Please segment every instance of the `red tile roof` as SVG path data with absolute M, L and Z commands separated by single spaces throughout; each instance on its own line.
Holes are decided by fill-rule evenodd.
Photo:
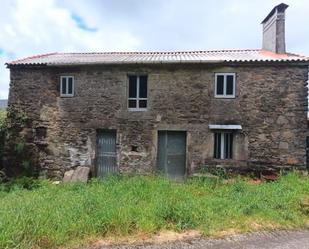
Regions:
M 104 64 L 142 64 L 165 63 L 211 63 L 234 62 L 309 62 L 309 57 L 299 55 L 290 53 L 282 54 L 278 54 L 268 51 L 260 49 L 243 49 L 241 50 L 221 50 L 199 51 L 167 52 L 116 52 L 94 53 L 53 53 L 38 55 L 16 60 L 7 63 L 8 67 L 16 65 L 42 65 L 53 66 Z

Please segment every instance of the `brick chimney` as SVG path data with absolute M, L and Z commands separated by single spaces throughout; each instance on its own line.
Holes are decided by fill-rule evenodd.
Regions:
M 281 54 L 286 53 L 285 38 L 285 11 L 288 7 L 288 5 L 282 3 L 276 6 L 275 6 L 267 16 L 262 22 L 263 26 L 263 44 L 262 48 L 273 52 Z

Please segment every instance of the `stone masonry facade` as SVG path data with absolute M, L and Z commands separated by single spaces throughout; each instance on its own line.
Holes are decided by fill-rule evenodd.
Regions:
M 5 163 L 8 171 L 15 174 L 25 168 L 44 176 L 52 178 L 62 178 L 65 171 L 81 166 L 89 166 L 94 177 L 96 173 L 96 142 L 97 132 L 102 129 L 112 129 L 117 131 L 117 165 L 121 173 L 152 174 L 156 169 L 158 130 L 186 131 L 187 140 L 186 171 L 188 176 L 201 168 L 213 165 L 221 165 L 233 168 L 278 168 L 293 167 L 304 168 L 306 159 L 305 142 L 307 127 L 307 87 L 308 69 L 306 65 L 280 62 L 255 62 L 257 63 L 203 64 L 105 65 L 59 67 L 53 66 L 19 66 L 10 68 L 11 76 L 9 104 L 9 127 Z M 214 159 L 214 135 L 208 124 L 234 124 L 241 125 L 242 129 L 236 132 L 233 144 L 233 159 L 227 160 Z M 148 74 L 148 111 L 130 112 L 127 107 L 128 74 Z M 236 97 L 231 99 L 218 99 L 214 98 L 215 74 L 219 72 L 229 72 L 236 73 Z M 60 79 L 64 74 L 74 76 L 74 98 L 59 97 Z M 132 146 L 138 149 L 132 152 Z

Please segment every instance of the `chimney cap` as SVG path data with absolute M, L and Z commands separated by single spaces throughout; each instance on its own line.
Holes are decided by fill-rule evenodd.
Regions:
M 268 21 L 268 20 L 276 11 L 280 12 L 284 12 L 289 6 L 287 4 L 283 3 L 280 4 L 274 7 L 271 11 L 267 16 L 261 23 L 262 24 Z

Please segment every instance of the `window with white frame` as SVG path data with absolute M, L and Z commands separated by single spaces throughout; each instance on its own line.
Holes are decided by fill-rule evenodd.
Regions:
M 215 97 L 218 98 L 235 98 L 236 86 L 236 74 L 234 73 L 216 73 L 215 76 Z
M 63 97 L 73 97 L 74 95 L 74 77 L 72 76 L 61 76 L 60 85 L 60 96 Z
M 214 135 L 214 158 L 217 159 L 232 159 L 233 151 L 233 133 L 231 132 L 215 132 Z
M 60 79 L 60 96 L 63 97 L 73 97 L 74 95 L 74 77 L 72 76 L 61 76 Z
M 128 89 L 129 87 L 128 102 L 128 108 L 131 110 L 145 110 L 147 109 L 148 99 L 147 100 L 148 90 L 147 82 L 148 78 L 147 75 L 130 75 L 129 78 L 129 84 Z

